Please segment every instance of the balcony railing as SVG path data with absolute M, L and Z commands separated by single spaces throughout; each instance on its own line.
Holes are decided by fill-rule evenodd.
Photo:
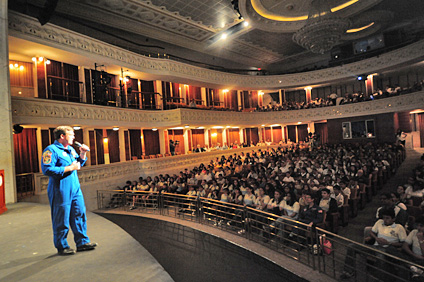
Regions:
M 98 210 L 103 211 L 130 211 L 142 214 L 153 214 L 190 221 L 203 225 L 207 225 L 221 229 L 230 233 L 237 234 L 306 265 L 337 280 L 344 271 L 353 272 L 355 281 L 410 281 L 411 277 L 418 275 L 424 271 L 424 267 L 403 259 L 387 251 L 367 245 L 361 244 L 327 231 L 323 229 L 325 222 L 312 227 L 304 223 L 265 212 L 252 208 L 200 197 L 194 197 L 169 193 L 147 192 L 126 192 L 122 190 L 107 191 L 99 190 L 97 194 Z

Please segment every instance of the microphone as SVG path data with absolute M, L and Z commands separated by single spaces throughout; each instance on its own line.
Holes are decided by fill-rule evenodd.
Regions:
M 83 146 L 87 147 L 87 150 L 85 151 L 90 151 L 90 149 L 88 148 L 89 147 L 76 141 L 72 142 L 78 147 L 82 147 Z

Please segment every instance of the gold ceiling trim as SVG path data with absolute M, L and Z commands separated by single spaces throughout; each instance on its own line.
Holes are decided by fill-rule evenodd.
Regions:
M 277 14 L 269 11 L 262 5 L 260 0 L 251 0 L 251 4 L 254 10 L 261 16 L 268 19 L 276 21 L 281 21 L 285 22 L 290 21 L 301 21 L 306 20 L 308 19 L 308 15 L 301 16 L 295 17 L 288 17 Z M 331 12 L 336 12 L 352 5 L 359 1 L 360 0 L 351 0 L 342 4 L 331 9 Z

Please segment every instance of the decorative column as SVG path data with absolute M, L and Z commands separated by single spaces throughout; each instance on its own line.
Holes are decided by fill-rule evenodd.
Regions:
M 209 140 L 209 133 L 210 129 L 204 129 L 204 137 L 205 147 L 208 148 L 210 147 Z
M 262 133 L 263 129 L 263 127 L 259 127 L 258 130 L 258 135 L 259 141 L 263 141 L 261 142 L 265 141 L 263 139 L 263 133 L 262 135 L 263 131 Z
M 201 93 L 202 105 L 207 106 L 207 100 L 206 89 L 205 87 L 201 87 Z
M 120 127 L 118 133 L 119 143 L 120 161 L 121 162 L 127 161 L 126 160 L 125 141 L 125 133 L 124 135 L 125 129 L 121 128 Z
M 306 103 L 310 103 L 311 101 L 311 93 L 312 87 L 309 86 L 304 88 L 306 93 Z
M 279 89 L 279 95 L 280 105 L 282 105 L 284 96 L 284 91 L 285 90 Z
M 366 96 L 368 97 L 372 94 L 373 94 L 374 91 L 373 86 L 374 85 L 373 82 L 373 75 L 368 75 L 366 81 L 365 79 L 366 92 Z
M 156 107 L 159 109 L 163 109 L 163 103 L 162 99 L 163 97 L 162 84 L 160 80 L 155 80 L 154 83 L 154 88 L 155 92 L 159 93 L 161 96 L 156 98 Z
M 8 203 L 13 203 L 17 201 L 15 174 L 14 152 L 12 128 L 12 114 L 10 86 L 8 38 L 8 1 L 0 1 L 0 83 L 0 104 L 0 128 L 2 133 L 0 137 L 0 171 L 4 170 L 3 186 L 5 190 L 4 192 L 6 205 Z
M 188 133 L 190 129 L 187 129 L 187 128 L 183 130 L 184 146 L 184 151 L 186 154 L 190 151 L 192 150 L 189 147 L 189 140 L 188 135 L 189 137 L 189 133 Z
M 85 103 L 87 102 L 86 93 L 85 80 L 84 67 L 80 66 L 78 66 L 78 80 L 83 83 L 81 84 L 79 84 L 80 96 L 82 102 Z
M 227 144 L 227 129 L 225 129 L 227 128 L 223 129 L 222 136 L 222 143 L 223 141 L 222 147 L 225 143 L 228 147 L 229 144 Z
M 240 145 L 244 143 L 245 142 L 244 138 L 244 134 L 242 133 L 244 133 L 244 129 L 240 127 L 239 130 L 239 134 L 240 138 L 239 136 L 240 141 Z
M 164 129 L 158 129 L 159 135 L 160 154 L 165 155 L 166 151 L 166 147 L 167 145 L 165 141 L 165 134 Z
M 236 110 L 240 110 L 243 109 L 242 96 L 242 91 L 240 90 L 241 91 L 237 91 L 237 97 L 238 105 L 238 109 Z

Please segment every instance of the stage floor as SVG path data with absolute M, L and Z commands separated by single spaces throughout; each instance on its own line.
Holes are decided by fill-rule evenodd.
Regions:
M 50 216 L 50 207 L 46 205 L 30 203 L 7 204 L 8 211 L 0 216 L 0 281 L 58 281 L 62 282 L 71 281 L 174 281 L 171 277 L 149 252 L 132 237 L 118 226 L 106 219 L 88 211 L 88 234 L 91 240 L 99 244 L 96 250 L 78 253 L 70 256 L 59 256 L 53 244 L 53 239 Z M 72 248 L 76 248 L 71 230 L 67 239 Z

